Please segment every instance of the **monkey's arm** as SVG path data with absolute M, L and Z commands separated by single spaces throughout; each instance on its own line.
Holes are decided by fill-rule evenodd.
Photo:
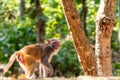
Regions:
M 15 54 L 14 52 L 10 58 L 8 63 L 4 69 L 3 75 L 4 74 L 5 74 L 12 65 L 16 58 L 19 53 L 16 51 Z
M 49 62 L 48 59 L 47 55 L 46 57 L 45 55 L 41 61 L 42 65 L 43 63 L 44 68 L 43 68 L 45 71 L 46 76 L 52 76 L 53 74 L 53 68 Z M 47 72 L 46 73 L 46 71 L 47 71 Z

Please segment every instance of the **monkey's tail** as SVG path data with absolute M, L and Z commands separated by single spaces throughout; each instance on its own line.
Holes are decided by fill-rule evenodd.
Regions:
M 16 58 L 19 53 L 18 52 L 17 50 L 16 52 L 14 52 L 10 58 L 8 63 L 4 69 L 3 75 L 4 74 L 5 74 L 12 65 Z

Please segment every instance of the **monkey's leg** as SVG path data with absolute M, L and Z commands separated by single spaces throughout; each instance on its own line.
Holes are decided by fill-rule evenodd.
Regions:
M 41 62 L 39 62 L 39 77 L 43 77 L 42 68 L 43 68 Z
M 44 58 L 41 62 L 43 65 L 45 70 L 45 74 L 49 76 L 52 76 L 53 74 L 53 69 L 50 63 L 45 59 Z M 49 74 L 48 75 L 48 73 L 49 73 Z
M 20 61 L 19 64 L 23 71 L 27 70 L 26 69 L 25 65 L 23 65 Z
M 40 62 L 39 63 L 39 76 L 44 78 L 47 77 L 47 73 L 46 73 L 44 65 Z
M 43 77 L 46 78 L 47 76 L 47 74 L 45 70 L 44 65 L 42 67 L 43 73 Z
M 16 51 L 15 54 L 14 52 L 10 58 L 8 63 L 4 69 L 3 75 L 4 74 L 5 74 L 12 65 L 19 53 Z
M 37 63 L 37 62 L 33 63 L 31 65 L 27 66 L 25 71 L 26 77 L 30 79 L 34 77 L 35 67 L 36 69 Z
M 47 68 L 43 65 L 42 65 L 43 77 L 44 78 L 48 77 L 49 76 L 48 72 L 49 74 L 49 69 Z

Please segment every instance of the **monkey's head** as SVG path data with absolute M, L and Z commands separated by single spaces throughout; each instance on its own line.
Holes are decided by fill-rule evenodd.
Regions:
M 53 47 L 53 49 L 57 50 L 58 49 L 60 48 L 60 42 L 56 39 L 50 39 L 52 40 L 48 40 L 48 44 Z

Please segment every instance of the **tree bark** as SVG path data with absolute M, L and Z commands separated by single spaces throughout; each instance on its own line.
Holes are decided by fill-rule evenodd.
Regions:
M 85 75 L 89 75 L 96 76 L 97 74 L 96 63 L 96 59 L 95 54 L 91 46 L 90 45 L 90 44 L 87 40 L 84 30 L 82 26 L 82 24 L 79 17 L 78 13 L 77 13 L 75 5 L 73 0 L 62 0 L 62 5 L 65 17 L 66 17 L 66 22 L 67 20 L 68 27 L 72 36 L 74 43 L 74 45 L 78 54 L 79 61 L 81 62 L 84 72 Z
M 40 0 L 35 0 L 36 13 L 37 17 L 36 30 L 37 35 L 36 39 L 37 43 L 43 43 L 44 42 L 45 28 L 45 22 L 42 17 L 43 17 L 43 15 L 40 2 L 38 1 Z
M 115 17 L 114 18 L 115 8 L 115 0 L 100 0 L 100 6 L 98 12 L 98 14 L 96 18 L 96 44 L 95 51 L 97 58 L 97 62 L 98 76 L 111 76 L 112 74 L 111 58 L 111 38 L 112 30 L 114 25 L 114 21 Z

